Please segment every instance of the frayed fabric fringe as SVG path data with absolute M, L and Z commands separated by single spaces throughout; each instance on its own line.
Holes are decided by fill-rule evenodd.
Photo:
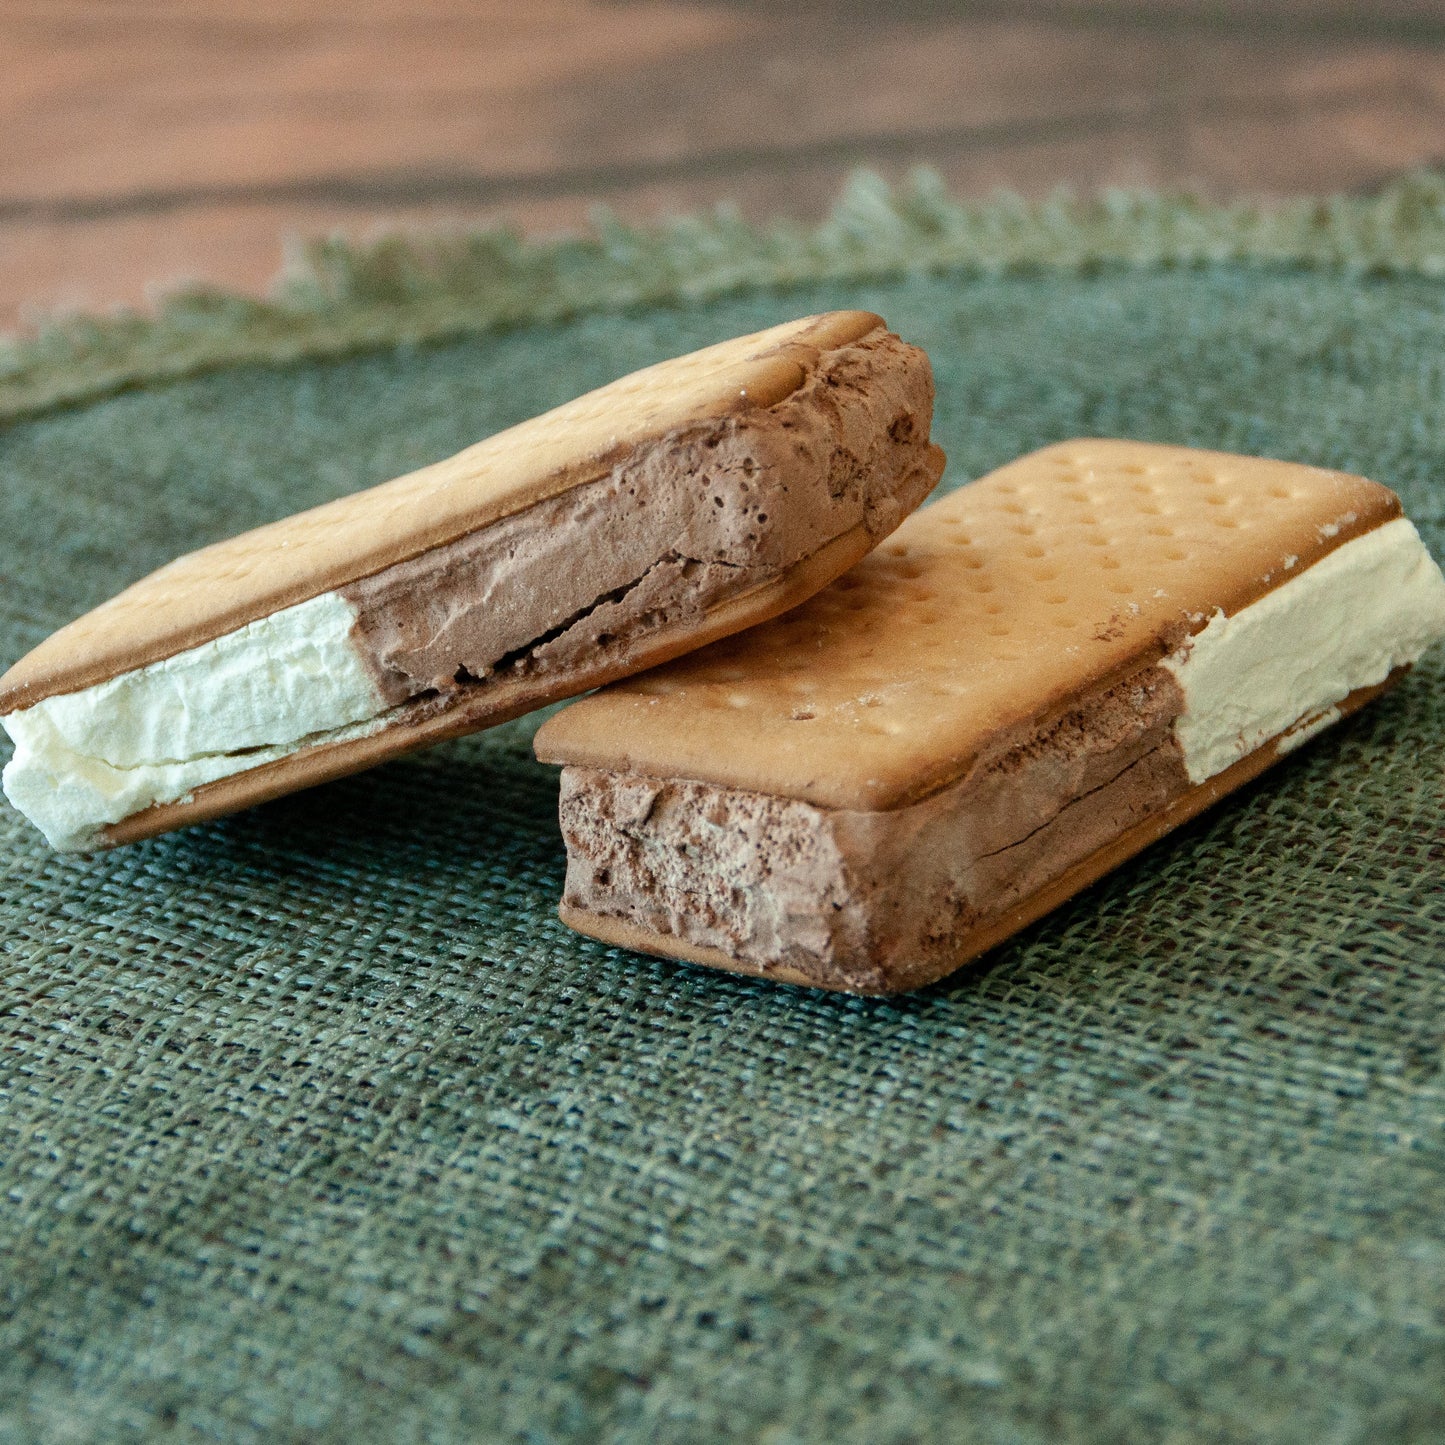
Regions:
M 31 335 L 0 342 L 0 423 L 131 388 L 243 363 L 271 364 L 433 342 L 646 304 L 683 304 L 739 291 L 830 279 L 861 280 L 918 271 L 993 273 L 1036 268 L 1199 266 L 1224 262 L 1445 276 L 1445 174 L 1423 173 L 1402 178 L 1375 195 L 1301 198 L 1271 203 L 1213 204 L 1182 195 L 1116 191 L 1083 200 L 1064 193 L 1034 203 L 1006 194 L 975 203 L 952 199 L 938 174 L 922 168 L 896 189 L 866 171 L 853 176 L 827 220 L 815 226 L 780 221 L 750 225 L 733 208 L 636 227 L 600 211 L 587 235 L 530 242 L 507 228 L 387 236 L 363 243 L 334 237 L 301 245 L 267 300 L 204 287 L 171 295 L 154 312 L 58 319 Z

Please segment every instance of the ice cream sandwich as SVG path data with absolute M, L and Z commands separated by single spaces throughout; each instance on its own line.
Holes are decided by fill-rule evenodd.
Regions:
M 915 514 L 873 555 L 791 614 L 574 704 L 549 720 L 535 738 L 539 758 L 563 765 L 560 816 L 569 856 L 561 917 L 574 928 L 616 945 L 783 981 L 872 995 L 927 984 L 989 949 L 1394 683 L 1445 628 L 1445 582 L 1391 490 L 1362 478 L 1301 465 L 1127 441 L 1075 440 L 1024 457 Z
M 17 746 L 3 777 L 6 794 L 61 850 L 111 846 L 241 808 L 494 723 L 653 665 L 798 604 L 859 559 L 923 500 L 942 472 L 942 455 L 929 441 L 933 388 L 928 359 L 867 312 L 847 311 L 802 319 L 642 370 L 421 470 L 181 557 L 54 634 L 0 678 L 0 719 Z

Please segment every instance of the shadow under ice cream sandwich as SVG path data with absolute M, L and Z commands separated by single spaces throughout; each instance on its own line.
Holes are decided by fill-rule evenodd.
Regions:
M 1299 465 L 1125 441 L 1079 440 L 1052 447 L 1006 466 L 910 517 L 892 541 L 789 616 L 581 701 L 548 720 L 535 739 L 540 759 L 563 764 L 561 821 L 569 852 L 562 918 L 574 928 L 615 944 L 789 982 L 881 994 L 933 981 L 1012 934 L 1394 682 L 1445 627 L 1445 581 L 1389 489 L 1356 477 Z
M 369 766 L 416 747 L 478 729 L 658 663 L 793 607 L 857 561 L 923 500 L 942 472 L 942 453 L 929 442 L 933 388 L 927 356 L 890 333 L 877 315 L 847 311 L 799 320 L 635 373 L 422 470 L 182 557 L 56 633 L 0 678 L 0 719 L 17 746 L 3 777 L 6 794 L 61 850 L 110 846 L 211 817 Z

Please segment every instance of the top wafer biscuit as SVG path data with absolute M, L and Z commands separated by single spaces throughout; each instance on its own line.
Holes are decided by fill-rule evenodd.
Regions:
M 632 373 L 425 468 L 187 554 L 145 578 L 47 639 L 0 677 L 0 714 L 26 707 L 53 693 L 69 692 L 172 655 L 297 602 L 345 585 L 608 473 L 624 454 L 652 440 L 748 411 L 766 409 L 797 392 L 826 352 L 858 341 L 886 324 L 873 313 L 850 311 L 811 317 L 724 342 Z
M 1344 542 L 1400 514 L 1394 493 L 1363 478 L 1303 465 L 1129 441 L 1083 439 L 1052 446 L 1003 467 L 936 503 L 811 603 L 755 631 L 599 694 L 549 720 L 536 741 L 542 760 L 694 779 L 855 810 L 897 807 L 958 777 L 1001 732 L 1044 718 L 1078 693 L 1151 664 L 1205 625 L 1214 610 L 1235 613 Z

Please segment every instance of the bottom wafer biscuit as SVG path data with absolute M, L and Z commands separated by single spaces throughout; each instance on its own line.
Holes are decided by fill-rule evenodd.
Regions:
M 596 912 L 565 899 L 559 910 L 562 920 L 576 930 L 617 946 L 786 982 L 870 993 L 893 992 L 923 985 L 980 956 L 1271 765 L 1283 754 L 1273 740 L 1199 786 L 1182 785 L 1170 767 L 1160 769 L 1157 807 L 1115 832 L 1119 816 L 1134 817 L 1139 808 L 1122 786 L 1112 798 L 1094 793 L 1093 815 L 1106 824 L 1087 831 L 1064 811 L 1051 825 L 1070 831 L 1072 844 L 1039 868 L 1041 850 L 1001 861 L 992 869 L 993 908 L 960 909 L 953 884 L 972 862 L 976 885 L 979 859 L 918 845 L 917 834 L 936 819 L 955 823 L 967 815 L 953 789 L 906 809 L 868 815 L 848 815 L 820 808 L 808 822 L 824 837 L 841 823 L 866 835 L 861 851 L 846 856 L 840 848 L 835 880 L 845 879 L 852 897 L 868 896 L 876 906 L 854 909 L 852 949 L 825 947 L 791 964 L 689 940 L 699 929 L 648 926 L 646 910 L 634 906 L 625 913 Z M 602 878 L 616 862 L 617 839 L 597 829 L 598 802 L 615 817 L 616 800 L 640 782 L 655 812 L 676 802 L 667 792 L 678 785 L 567 769 L 562 817 L 571 849 L 581 861 L 597 842 L 603 863 L 575 889 L 576 896 L 607 904 L 610 878 Z M 703 808 L 687 808 L 694 838 L 689 866 L 695 874 L 736 862 L 709 852 L 694 828 L 697 816 L 745 810 L 753 799 L 713 788 Z M 1401 668 L 1376 687 L 1355 690 L 1338 707 L 1342 717 L 1388 689 L 1403 673 Z M 759 859 L 766 856 L 766 837 L 753 835 L 744 846 Z M 809 904 L 783 925 L 806 930 Z M 772 879 L 764 886 L 777 898 L 777 864 L 768 859 Z M 946 861 L 941 889 L 928 865 Z M 826 973 L 814 963 L 827 955 L 840 967 Z M 694 881 L 687 890 L 695 902 L 707 887 Z M 1100 831 L 1112 833 L 1108 842 L 1094 846 Z M 928 839 L 947 847 L 955 838 Z
M 917 514 L 882 551 L 787 617 L 585 700 L 550 720 L 537 735 L 538 756 L 564 765 L 560 816 L 569 854 L 562 918 L 578 930 L 627 947 L 797 983 L 877 994 L 925 984 L 992 947 L 1395 682 L 1445 626 L 1445 582 L 1390 491 L 1358 478 L 1295 465 L 1133 443 L 1078 441 L 1034 453 Z

